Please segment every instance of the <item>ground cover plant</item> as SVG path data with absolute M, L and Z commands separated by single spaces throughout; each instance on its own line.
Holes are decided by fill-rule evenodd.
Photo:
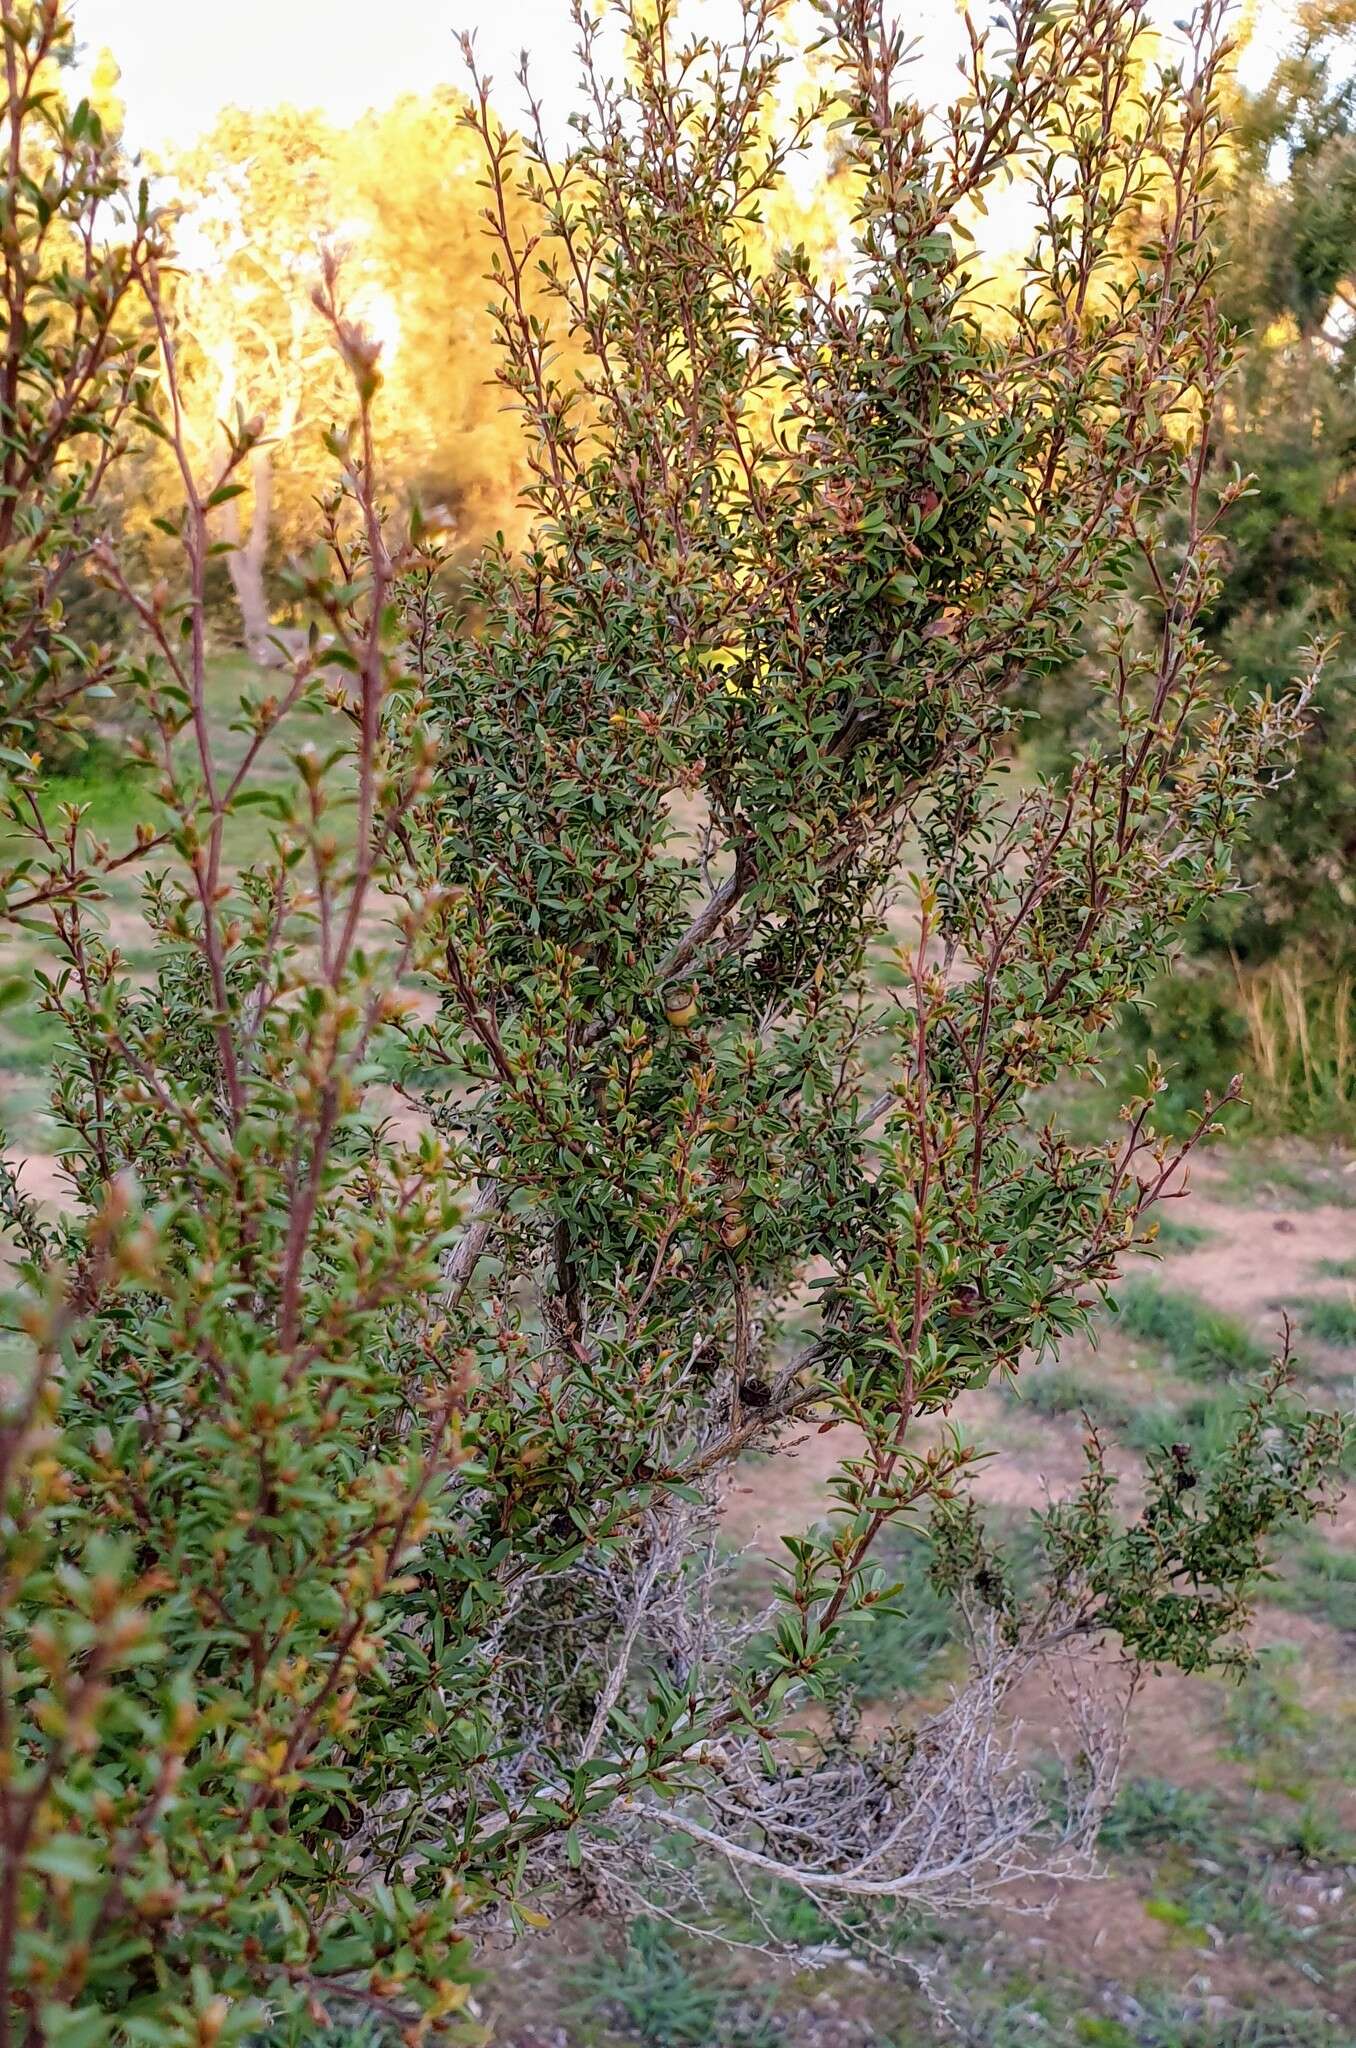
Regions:
M 1223 38 L 1214 0 L 1165 58 L 1133 0 L 1018 1 L 939 124 L 910 100 L 901 39 L 861 0 L 825 11 L 826 97 L 788 115 L 776 5 L 750 0 L 731 48 L 688 36 L 669 5 L 620 9 L 628 62 L 614 81 L 579 9 L 587 108 L 566 161 L 504 128 L 480 79 L 467 115 L 483 150 L 501 365 L 531 470 L 526 549 L 490 548 L 449 598 L 422 518 L 386 516 L 371 420 L 381 361 L 328 262 L 315 301 L 352 386 L 353 422 L 329 437 L 337 484 L 291 592 L 310 624 L 241 695 L 225 759 L 209 716 L 208 596 L 220 520 L 268 423 L 238 418 L 206 477 L 189 458 L 159 232 L 142 199 L 117 215 L 117 150 L 58 90 L 61 9 L 5 0 L 11 259 L 0 429 L 38 449 L 15 492 L 74 493 L 78 522 L 35 527 L 28 556 L 99 579 L 128 625 L 123 656 L 72 644 L 71 692 L 116 674 L 151 811 L 126 843 L 43 806 L 29 736 L 69 690 L 15 697 L 4 902 L 56 955 L 31 982 L 60 1031 L 52 1072 L 71 1207 L 54 1221 L 7 1165 L 0 1182 L 19 1350 L 0 1436 L 4 1627 L 0 1688 L 0 2045 L 300 2038 L 332 2015 L 472 2040 L 475 1943 L 494 1929 L 531 1930 L 571 1895 L 703 1909 L 714 1873 L 799 1889 L 857 1939 L 870 1912 L 966 1906 L 1026 1874 L 1084 1867 L 1114 1787 L 1122 1704 L 1082 1685 L 1077 1650 L 1110 1636 L 1125 1659 L 1197 1670 L 1246 1660 L 1239 1637 L 1274 1531 L 1322 1505 L 1341 1431 L 1293 1397 L 1283 1364 L 1247 1393 L 1209 1462 L 1152 1456 L 1141 1508 L 1122 1522 L 1094 1434 L 1083 1485 L 1042 1519 L 1040 1568 L 1018 1585 L 963 1498 L 976 1450 L 950 1427 L 952 1404 L 1089 1321 L 1220 1105 L 1173 1147 L 1153 1133 L 1154 1074 L 1108 1143 L 1079 1143 L 1030 1107 L 1039 1090 L 1095 1065 L 1106 1028 L 1161 966 L 1183 919 L 1229 887 L 1232 842 L 1300 737 L 1312 674 L 1244 704 L 1222 697 L 1198 624 L 1217 572 L 1219 501 L 1203 492 L 1209 421 L 1229 365 L 1209 232 Z M 851 1705 L 851 1643 L 897 1597 L 882 1536 L 927 1511 L 933 1580 L 967 1618 L 972 1673 L 935 1712 L 866 1729 Z M 789 1538 L 772 1615 L 727 1613 L 714 1508 L 732 1462 L 807 1426 L 844 1431 L 829 1523 Z M 1060 777 L 1010 792 L 1001 769 L 1025 696 L 1091 610 L 1104 619 L 1107 733 Z M 178 464 L 177 577 L 148 583 L 84 514 L 106 448 L 117 451 L 130 362 L 132 414 Z M 855 254 L 837 285 L 755 232 L 794 152 L 827 126 L 854 194 Z M 1032 182 L 1036 242 L 1015 304 L 981 322 L 967 292 L 967 223 L 1018 163 Z M 1076 1759 L 1056 1806 L 1008 1739 L 1004 1711 L 1022 1677 L 1051 1660 L 1065 1671 Z M 109 400 L 73 415 L 50 363 L 115 287 L 139 324 L 91 365 Z M 111 876 L 148 853 L 143 908 L 154 960 L 134 976 L 100 917 Z M 867 963 L 890 907 L 907 889 L 912 925 L 899 986 L 877 1000 Z M 59 626 L 47 574 L 15 596 L 16 634 Z M 1150 577 L 1152 630 L 1117 604 L 1132 568 Z M 1185 505 L 1180 544 L 1159 546 L 1167 501 Z

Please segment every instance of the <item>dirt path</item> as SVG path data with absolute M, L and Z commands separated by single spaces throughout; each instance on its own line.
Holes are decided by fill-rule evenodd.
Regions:
M 1276 1336 L 1280 1332 L 1281 1312 L 1303 1298 L 1317 1294 L 1350 1297 L 1352 1283 L 1324 1277 L 1318 1270 L 1320 1263 L 1356 1260 L 1356 1210 L 1327 1204 L 1277 1211 L 1227 1203 L 1207 1191 L 1210 1183 L 1175 1208 L 1182 1219 L 1211 1231 L 1210 1242 L 1164 1260 L 1164 1275 L 1170 1284 L 1247 1320 Z

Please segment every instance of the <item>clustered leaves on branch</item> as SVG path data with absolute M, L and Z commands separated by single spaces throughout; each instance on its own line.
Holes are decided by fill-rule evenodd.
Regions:
M 343 486 L 293 583 L 316 627 L 289 672 L 243 697 L 222 759 L 204 617 L 211 516 L 248 446 L 198 477 L 176 424 L 175 346 L 151 256 L 120 243 L 156 329 L 163 426 L 182 464 L 182 588 L 144 593 L 107 547 L 97 557 L 150 650 L 135 689 L 165 848 L 144 889 L 156 970 L 135 981 L 104 929 L 77 819 L 56 833 L 21 789 L 56 956 L 41 994 L 64 1028 L 55 1086 L 76 1206 L 51 1223 L 5 1178 L 26 1361 L 2 1428 L 5 1660 L 0 1669 L 0 2040 L 214 2042 L 358 2008 L 387 2026 L 470 2037 L 471 1953 L 482 1931 L 538 1924 L 553 1894 L 703 1884 L 674 1838 L 757 1882 L 789 1879 L 832 1910 L 981 1899 L 1020 1872 L 1082 1862 L 1114 1776 L 1118 1711 L 1072 1695 L 1083 1769 L 1055 1823 L 1003 1739 L 1003 1704 L 1024 1670 L 1118 1636 L 1126 1659 L 1227 1659 L 1273 1527 L 1321 1505 L 1337 1429 L 1271 1385 L 1203 1484 L 1164 1461 L 1127 1530 L 1095 1451 L 1085 1492 L 1045 1520 L 1046 1581 L 1019 1601 L 967 1508 L 954 1401 L 1088 1320 L 1183 1166 L 1153 1135 L 1151 1090 L 1103 1147 L 1039 1123 L 1032 1092 L 1096 1061 L 1099 1036 L 1196 904 L 1228 886 L 1231 839 L 1300 727 L 1306 688 L 1240 709 L 1219 705 L 1196 627 L 1217 551 L 1199 479 L 1228 349 L 1212 304 L 1208 213 L 1222 40 L 1213 0 L 1172 64 L 1155 57 L 1134 0 L 1034 5 L 974 45 L 962 95 L 940 124 L 911 102 L 901 40 L 863 0 L 825 12 L 834 95 L 779 129 L 780 7 L 749 0 L 733 49 L 689 39 L 663 1 L 624 8 L 626 83 L 611 83 L 580 8 L 587 108 L 566 162 L 506 131 L 477 81 L 505 389 L 521 411 L 532 470 L 530 547 L 486 552 L 459 606 L 440 600 L 436 560 L 383 521 L 370 415 L 380 363 L 328 274 L 317 299 L 353 380 L 355 425 L 330 443 Z M 931 1509 L 939 1575 L 972 1616 L 976 1675 L 938 1719 L 863 1739 L 844 1691 L 843 1623 L 891 1597 L 878 1537 Z M 1020 690 L 1147 556 L 1160 626 L 1152 645 L 1115 631 L 1102 682 L 1116 732 L 1060 785 L 1011 789 L 998 771 Z M 775 1612 L 728 1617 L 715 1541 L 721 1478 L 748 1445 L 776 1451 L 807 1423 L 842 1430 L 834 1516 L 790 1541 Z M 858 245 L 842 285 L 762 247 L 757 214 L 799 142 L 827 121 L 851 159 Z M 985 194 L 1020 166 L 1031 181 L 1036 242 L 1020 299 L 997 326 L 972 316 L 961 240 Z M 1183 502 L 1189 538 L 1168 570 L 1154 551 L 1164 503 Z M 896 911 L 904 983 L 886 999 L 872 967 Z M 265 814 L 267 849 L 239 857 L 252 809 Z
M 2 10 L 5 121 L 4 208 L 0 234 L 0 726 L 5 768 L 23 770 L 26 750 L 79 722 L 91 697 L 107 696 L 120 671 L 115 650 L 71 628 L 67 607 L 99 528 L 105 494 L 120 460 L 146 425 L 145 406 L 154 374 L 137 271 L 157 251 L 159 230 L 145 188 L 129 196 L 118 156 L 87 100 L 71 107 L 62 91 L 57 63 L 69 39 L 69 24 L 55 0 L 37 6 L 6 4 Z

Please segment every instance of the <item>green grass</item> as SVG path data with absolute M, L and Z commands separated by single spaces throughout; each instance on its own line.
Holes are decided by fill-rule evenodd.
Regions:
M 6 1007 L 0 1014 L 0 1066 L 12 1074 L 35 1079 L 46 1076 L 50 1069 L 54 1049 L 64 1028 L 60 1018 L 38 1007 L 36 990 L 29 999 Z
M 852 1616 L 845 1625 L 844 1640 L 850 1651 L 852 1681 L 858 1697 L 869 1704 L 920 1691 L 955 1638 L 957 1616 L 953 1603 L 935 1587 L 929 1574 L 933 1555 L 931 1543 L 923 1532 L 900 1532 L 880 1548 L 879 1561 L 890 1581 L 901 1588 L 887 1606 Z
M 1148 1278 L 1132 1280 L 1118 1299 L 1116 1326 L 1124 1335 L 1152 1345 L 1175 1370 L 1189 1378 L 1208 1380 L 1256 1374 L 1265 1370 L 1271 1356 L 1239 1319 L 1205 1306 L 1192 1296 L 1167 1290 Z
M 1185 1787 L 1164 1778 L 1131 1778 L 1120 1790 L 1103 1826 L 1099 1844 L 1111 1854 L 1152 1860 L 1158 1892 L 1147 1908 L 1149 1915 L 1185 1932 L 1204 1923 L 1270 1948 L 1282 1948 L 1294 1928 L 1268 1904 L 1268 1873 L 1279 1864 L 1337 1868 L 1351 1859 L 1353 1839 L 1327 1805 L 1314 1799 L 1268 1806 L 1255 1793 L 1247 1805 L 1208 1788 Z M 1292 1699 L 1269 1676 L 1261 1696 L 1256 1691 L 1246 1704 L 1252 1740 L 1263 1749 L 1280 1733 L 1288 1738 L 1296 1723 Z
M 1340 1549 L 1313 1532 L 1306 1532 L 1289 1547 L 1283 1557 L 1281 1575 L 1270 1590 L 1270 1597 L 1279 1604 L 1321 1620 L 1346 1633 L 1356 1634 L 1356 1552 Z
M 1110 1853 L 1141 1854 L 1172 1845 L 1187 1845 L 1196 1854 L 1211 1855 L 1218 1848 L 1224 1824 L 1222 1802 L 1214 1792 L 1184 1787 L 1159 1777 L 1136 1777 L 1123 1782 L 1100 1830 L 1099 1845 Z
M 1242 1390 L 1231 1385 L 1193 1393 L 1179 1402 L 1153 1394 L 1138 1403 L 1118 1387 L 1105 1385 L 1072 1369 L 1059 1366 L 1021 1376 L 1010 1396 L 1045 1419 L 1085 1415 L 1095 1426 L 1116 1436 L 1128 1448 L 1144 1456 L 1182 1442 L 1190 1447 L 1199 1466 L 1207 1466 L 1222 1453 L 1235 1434 L 1246 1404 Z
M 50 825 L 56 824 L 62 806 L 78 806 L 85 810 L 84 827 L 103 836 L 115 834 L 130 836 L 139 822 L 161 816 L 152 793 L 147 767 L 133 760 L 124 741 L 94 735 L 80 752 L 69 757 L 58 770 L 42 778 L 40 793 L 41 808 Z
M 963 2033 L 953 2036 L 975 2048 L 1064 2048 L 1065 2043 L 1077 2048 L 1353 2048 L 1349 2031 L 1315 2010 L 1270 2004 L 1249 2011 L 1230 2007 L 1216 1994 L 1207 2005 L 1202 1996 L 1150 1985 L 1137 1986 L 1130 2004 L 1134 2017 L 1128 2020 L 1086 2009 L 1096 1995 L 1090 1981 L 1080 1980 L 1031 1992 L 1020 1979 L 1012 1978 L 983 1993 L 984 2004 L 966 2004 Z M 923 2035 L 899 2036 L 899 2048 L 922 2048 Z
M 1175 1443 L 1186 1443 L 1200 1468 L 1212 1464 L 1233 1440 L 1246 1405 L 1241 1391 L 1223 1391 L 1197 1393 L 1178 1403 L 1158 1400 L 1137 1410 L 1123 1434 L 1129 1447 L 1143 1454 L 1164 1449 Z
M 1232 1200 L 1254 1206 L 1282 1200 L 1288 1206 L 1304 1208 L 1325 1205 L 1356 1208 L 1356 1176 L 1346 1174 L 1342 1167 L 1311 1157 L 1282 1159 L 1269 1152 L 1262 1156 L 1243 1153 L 1235 1155 L 1225 1186 Z
M 1303 1895 L 1294 1888 L 1297 1867 L 1340 1871 L 1352 1854 L 1353 1842 L 1322 1799 L 1270 1802 L 1256 1789 L 1242 1798 L 1209 1788 L 1185 1787 L 1163 1778 L 1141 1777 L 1125 1781 L 1100 1834 L 1103 1851 L 1138 1865 L 1150 1888 L 1143 1909 L 1178 1941 L 1206 1947 L 1222 1936 L 1250 1956 L 1270 1955 L 1290 1962 L 1303 1943 L 1306 1973 L 1316 1982 L 1333 1982 L 1341 1962 L 1338 1916 L 1330 1910 L 1307 1922 L 1293 1912 Z M 1250 1756 L 1261 1757 L 1309 1733 L 1308 1719 L 1296 1696 L 1290 1664 L 1276 1659 L 1253 1673 L 1231 1702 L 1237 1740 Z
M 1337 1347 L 1356 1346 L 1356 1302 L 1318 1298 L 1305 1303 L 1302 1313 L 1302 1327 L 1306 1333 L 1324 1344 Z
M 1196 1250 L 1213 1241 L 1218 1234 L 1203 1226 L 1186 1223 L 1168 1214 L 1160 1219 L 1158 1233 L 1153 1248 L 1170 1254 L 1185 1253 Z
M 3 1039 L 0 1040 L 0 1140 L 11 1160 L 20 1159 L 51 1151 L 56 1141 L 57 1123 L 51 1112 L 49 1088 L 42 1079 L 17 1079 L 6 1068 Z
M 1012 1398 L 1037 1415 L 1049 1419 L 1082 1414 L 1099 1427 L 1122 1432 L 1132 1423 L 1137 1407 L 1116 1391 L 1070 1368 L 1057 1365 L 1040 1371 L 1023 1374 L 1009 1390 Z
M 765 2005 L 746 1998 L 712 1971 L 708 1956 L 696 1968 L 672 1933 L 658 1921 L 642 1918 L 630 1923 L 621 1952 L 602 1949 L 572 1972 L 569 1983 L 574 2011 L 593 2020 L 603 2018 L 618 2034 L 647 2048 L 709 2048 L 718 2041 L 725 2048 L 775 2048 L 783 2037 Z
M 1114 2021 L 1119 2032 L 1076 2035 L 1076 2039 L 1102 2043 L 1104 2048 L 1351 2048 L 1340 2027 L 1319 2013 L 1305 2009 L 1270 2007 L 1252 2012 L 1205 2013 L 1199 2000 L 1181 2000 L 1174 1994 L 1144 1997 L 1132 2030 Z
M 168 817 L 153 793 L 160 775 L 132 758 L 125 736 L 94 734 L 41 780 L 38 799 L 50 827 L 56 828 L 63 804 L 84 808 L 83 829 L 109 841 L 115 854 L 131 846 L 136 826 L 144 821 L 162 829 Z M 250 739 L 238 726 L 242 695 L 256 700 L 276 687 L 276 681 L 239 656 L 214 659 L 208 671 L 208 707 L 217 772 L 227 779 L 242 759 Z M 249 789 L 287 790 L 295 778 L 288 755 L 307 739 L 324 749 L 345 731 L 342 719 L 326 706 L 294 711 L 265 744 L 251 770 Z M 226 829 L 227 861 L 233 867 L 243 866 L 267 853 L 272 822 L 263 812 L 248 805 L 230 816 Z M 338 799 L 348 771 L 342 770 L 336 780 L 336 800 L 328 825 L 344 845 L 354 830 L 352 804 Z M 22 849 L 24 836 L 17 828 L 0 825 L 0 852 L 11 858 Z M 192 739 L 182 734 L 175 749 L 187 763 L 193 759 Z M 121 899 L 120 879 L 115 877 L 109 893 Z M 133 869 L 133 894 L 138 883 Z
M 1237 1759 L 1253 1759 L 1278 1746 L 1288 1746 L 1309 1731 L 1310 1717 L 1300 1698 L 1293 1672 L 1297 1654 L 1290 1648 L 1272 1648 L 1264 1651 L 1227 1696 L 1224 1719 L 1231 1743 L 1231 1752 Z
M 1313 1270 L 1316 1275 L 1326 1278 L 1356 1280 L 1356 1257 L 1340 1259 L 1323 1258 L 1314 1263 Z

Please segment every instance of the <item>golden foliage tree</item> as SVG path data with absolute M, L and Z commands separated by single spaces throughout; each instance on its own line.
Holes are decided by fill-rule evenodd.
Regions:
M 282 107 L 258 113 L 228 110 L 206 136 L 169 166 L 181 200 L 180 268 L 170 294 L 191 447 L 203 473 L 218 463 L 226 438 L 247 429 L 251 447 L 241 493 L 218 513 L 245 645 L 256 658 L 268 659 L 273 632 L 267 583 L 270 564 L 303 544 L 333 465 L 323 438 L 345 409 L 323 323 L 311 298 L 328 253 L 340 257 L 346 306 L 383 343 L 383 379 L 374 414 L 395 482 L 443 512 L 461 540 L 478 541 L 512 518 L 520 436 L 493 383 L 495 351 L 486 312 L 488 260 L 476 140 L 465 125 L 463 100 L 447 89 L 426 97 L 406 96 L 380 115 L 344 130 L 315 113 Z

